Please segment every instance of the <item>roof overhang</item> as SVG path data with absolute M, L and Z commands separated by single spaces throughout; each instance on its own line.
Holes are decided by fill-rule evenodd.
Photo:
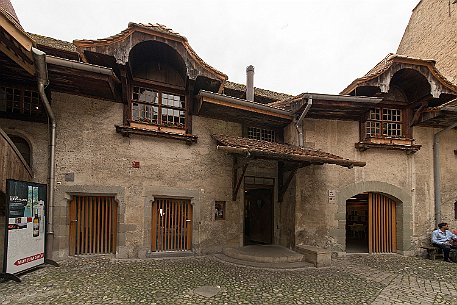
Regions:
M 244 122 L 249 122 L 256 125 L 267 125 L 273 127 L 284 127 L 291 123 L 293 119 L 291 112 L 270 106 L 228 96 L 201 90 L 197 97 L 197 104 L 195 108 L 195 114 L 230 121 L 243 123 Z
M 282 102 L 275 103 L 277 104 L 281 103 L 284 108 L 292 110 L 291 112 L 299 115 L 308 104 L 308 100 L 312 99 L 312 105 L 308 112 L 307 117 L 311 118 L 326 119 L 351 120 L 358 120 L 370 109 L 382 102 L 382 98 L 372 97 L 359 97 L 343 95 L 318 94 L 316 93 L 303 93 L 293 98 Z
M 31 51 L 32 46 L 34 46 L 33 40 L 14 22 L 13 18 L 8 15 L 9 14 L 2 9 L 0 9 L 0 50 L 29 74 L 31 75 L 35 75 L 35 68 Z
M 238 137 L 222 135 L 212 135 L 218 145 L 218 149 L 231 154 L 242 155 L 253 158 L 266 159 L 291 162 L 310 165 L 311 164 L 315 164 L 319 165 L 326 164 L 333 164 L 349 168 L 356 167 L 362 167 L 366 165 L 366 162 L 345 159 L 336 155 L 313 149 L 283 144 Z
M 437 107 L 429 108 L 422 112 L 419 122 L 415 125 L 422 126 L 438 128 L 446 128 L 453 125 L 457 122 L 457 99 L 455 99 L 443 105 Z
M 116 87 L 120 82 L 111 68 L 104 67 L 56 57 L 47 55 L 46 58 L 50 82 L 53 87 L 53 90 L 63 92 L 79 95 L 111 100 L 120 101 L 116 89 Z

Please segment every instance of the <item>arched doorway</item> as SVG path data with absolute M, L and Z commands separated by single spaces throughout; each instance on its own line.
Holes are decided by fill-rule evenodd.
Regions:
M 350 198 L 346 202 L 346 252 L 369 253 L 395 253 L 397 249 L 396 203 L 393 199 L 381 193 L 368 192 L 356 195 Z

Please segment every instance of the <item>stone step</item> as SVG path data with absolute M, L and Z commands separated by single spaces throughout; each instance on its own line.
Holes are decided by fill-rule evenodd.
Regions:
M 301 262 L 303 259 L 303 255 L 281 246 L 275 245 L 250 245 L 245 247 L 237 248 L 226 248 L 223 250 L 223 254 L 230 257 L 240 260 L 255 262 L 272 263 L 284 263 Z

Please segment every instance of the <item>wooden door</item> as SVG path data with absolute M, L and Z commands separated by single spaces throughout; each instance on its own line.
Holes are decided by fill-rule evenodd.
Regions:
M 397 251 L 396 226 L 396 202 L 388 197 L 378 193 L 369 193 L 368 200 L 368 219 L 369 223 L 368 238 L 369 253 L 393 253 Z
M 155 252 L 166 251 L 187 251 L 192 249 L 192 206 L 190 200 L 186 199 L 155 199 L 152 206 L 152 239 L 151 250 Z
M 244 234 L 245 244 L 271 244 L 273 235 L 273 194 L 272 189 L 265 189 L 249 189 L 245 194 L 245 229 Z
M 113 197 L 97 196 L 74 196 L 70 204 L 70 234 L 69 232 L 70 255 L 91 254 L 102 254 L 115 253 L 117 240 L 117 204 Z

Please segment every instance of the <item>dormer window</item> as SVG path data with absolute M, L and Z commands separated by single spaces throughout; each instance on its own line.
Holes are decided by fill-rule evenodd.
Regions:
M 156 89 L 138 86 L 133 86 L 131 105 L 131 118 L 132 122 L 140 123 L 158 126 L 185 129 L 186 127 L 186 107 L 185 96 L 179 94 L 161 91 Z

